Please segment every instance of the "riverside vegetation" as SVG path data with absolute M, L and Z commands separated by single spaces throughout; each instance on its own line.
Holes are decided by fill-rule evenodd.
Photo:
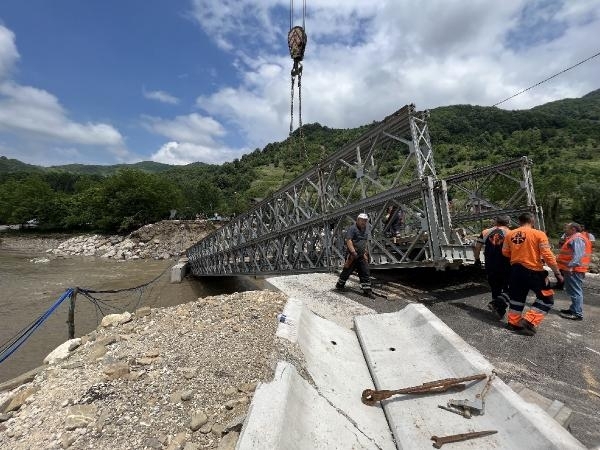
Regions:
M 375 123 L 351 129 L 333 129 L 317 124 L 306 125 L 304 129 L 306 157 L 300 156 L 298 132 L 286 141 L 269 144 L 229 163 L 218 165 L 195 163 L 184 166 L 173 166 L 152 162 L 142 162 L 129 165 L 97 166 L 76 164 L 46 168 L 25 164 L 17 160 L 0 157 L 0 224 L 22 224 L 36 218 L 40 228 L 49 230 L 114 232 L 125 233 L 142 226 L 168 217 L 170 210 L 177 209 L 179 218 L 193 218 L 198 214 L 204 216 L 237 214 L 248 208 L 254 199 L 265 197 L 315 163 L 368 130 Z M 556 101 L 527 110 L 507 111 L 496 108 L 465 105 L 442 107 L 431 110 L 430 129 L 439 175 L 443 176 L 525 155 L 534 161 L 534 180 L 538 203 L 544 207 L 547 228 L 553 235 L 561 231 L 563 221 L 574 220 L 584 223 L 592 232 L 600 229 L 600 89 L 579 98 Z M 398 161 L 385 161 L 380 168 L 380 176 L 390 176 L 397 168 Z

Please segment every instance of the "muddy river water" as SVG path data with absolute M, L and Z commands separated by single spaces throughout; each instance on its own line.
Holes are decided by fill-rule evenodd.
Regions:
M 123 308 L 134 310 L 139 306 L 170 306 L 194 300 L 199 297 L 255 289 L 257 285 L 252 279 L 231 277 L 199 278 L 188 277 L 181 284 L 170 284 L 169 269 L 175 262 L 171 260 L 141 260 L 120 262 L 98 258 L 87 257 L 53 258 L 46 262 L 38 262 L 46 258 L 45 253 L 0 249 L 0 346 L 5 343 L 49 308 L 68 287 L 83 287 L 96 290 L 114 290 L 141 285 L 164 273 L 156 282 L 142 290 L 106 295 L 98 295 L 108 306 L 103 306 L 103 313 L 112 313 Z M 0 382 L 11 378 L 40 365 L 47 354 L 68 338 L 67 322 L 68 301 L 65 301 L 33 335 L 10 357 L 0 364 Z M 89 300 L 79 294 L 76 302 L 75 335 L 80 336 L 95 328 L 102 316 Z

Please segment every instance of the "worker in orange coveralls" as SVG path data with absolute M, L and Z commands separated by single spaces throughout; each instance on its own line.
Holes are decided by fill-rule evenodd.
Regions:
M 511 269 L 509 283 L 510 305 L 507 318 L 508 322 L 507 327 L 511 330 L 530 336 L 534 335 L 545 316 L 552 307 L 554 302 L 553 296 L 554 292 L 550 287 L 546 272 L 543 267 L 544 263 L 550 266 L 560 284 L 564 282 L 554 255 L 551 250 L 547 235 L 542 231 L 533 228 L 534 219 L 532 213 L 523 213 L 518 217 L 520 227 L 509 232 L 505 238 L 502 253 L 510 259 Z M 526 313 L 522 315 L 529 290 L 533 291 L 536 296 L 536 301 Z

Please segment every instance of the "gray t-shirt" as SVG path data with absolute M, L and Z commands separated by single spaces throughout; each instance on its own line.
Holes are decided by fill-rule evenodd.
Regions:
M 346 233 L 344 238 L 346 242 L 348 239 L 352 240 L 355 249 L 359 255 L 364 254 L 367 249 L 367 244 L 370 234 L 370 228 L 368 224 L 362 232 L 354 223 L 346 232 Z

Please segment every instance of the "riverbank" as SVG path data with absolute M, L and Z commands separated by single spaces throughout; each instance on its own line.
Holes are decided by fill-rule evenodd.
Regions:
M 210 297 L 169 308 L 143 308 L 133 315 L 132 320 L 115 326 L 101 327 L 82 337 L 79 346 L 69 353 L 66 359 L 50 364 L 30 383 L 0 396 L 0 407 L 14 411 L 1 411 L 0 447 L 17 449 L 34 448 L 149 448 L 162 449 L 234 448 L 237 435 L 257 383 L 271 379 L 277 352 L 275 338 L 276 314 L 282 310 L 285 299 L 283 294 L 266 291 L 255 291 Z
M 61 257 L 80 256 L 97 256 L 109 259 L 122 260 L 149 259 L 168 259 L 178 257 L 185 253 L 185 250 L 203 238 L 215 229 L 214 223 L 206 220 L 193 221 L 189 220 L 165 220 L 152 224 L 145 225 L 125 236 L 117 235 L 83 234 L 72 235 L 58 234 L 39 234 L 31 232 L 4 232 L 0 234 L 0 250 L 45 253 L 50 257 L 55 256 Z
M 102 312 L 84 296 L 78 296 L 75 312 L 75 331 L 77 336 L 94 329 L 104 314 L 126 310 L 133 311 L 137 306 L 167 307 L 195 300 L 200 297 L 259 289 L 254 280 L 243 277 L 220 277 L 211 279 L 188 277 L 178 284 L 170 284 L 169 279 L 169 269 L 174 261 L 150 258 L 131 260 L 85 256 L 59 256 L 47 252 L 74 236 L 21 233 L 0 233 L 0 305 L 3 320 L 0 329 L 0 342 L 7 342 L 50 307 L 68 287 L 81 287 L 96 290 L 116 290 L 143 285 L 163 274 L 158 280 L 142 289 L 112 294 L 97 294 L 109 306 L 101 305 Z M 67 339 L 67 322 L 68 306 L 65 302 L 48 319 L 44 324 L 11 358 L 0 364 L 0 382 L 11 378 L 40 365 L 44 357 L 55 347 Z M 181 225 L 172 221 L 168 225 L 157 227 L 165 232 Z

